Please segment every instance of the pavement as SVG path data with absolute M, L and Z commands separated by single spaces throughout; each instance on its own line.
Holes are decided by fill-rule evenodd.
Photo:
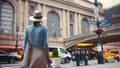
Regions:
M 109 63 L 99 64 L 98 65 L 97 60 L 90 60 L 89 62 L 88 60 L 88 65 L 81 64 L 80 66 L 76 66 L 76 63 L 71 61 L 70 63 L 65 64 L 61 64 L 60 68 L 120 68 L 120 62 L 115 61 L 114 63 Z
M 76 62 L 71 61 L 70 63 L 61 64 L 60 67 L 61 68 L 120 68 L 120 62 L 115 61 L 114 63 L 109 63 L 99 64 L 98 65 L 97 60 L 90 60 L 89 62 L 88 60 L 88 65 L 80 64 L 80 66 L 76 66 Z M 4 64 L 4 67 L 1 67 L 1 64 L 0 67 L 1 68 L 20 68 L 21 64 L 21 62 L 16 63 L 18 64 Z

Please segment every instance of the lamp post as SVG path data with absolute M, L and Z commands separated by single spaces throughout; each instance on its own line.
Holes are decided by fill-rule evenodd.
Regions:
M 16 50 L 17 52 L 18 42 L 18 38 L 19 26 L 17 24 L 16 29 L 16 33 L 17 31 L 16 36 L 16 43 L 15 48 L 16 46 Z
M 100 24 L 99 20 L 99 16 L 98 5 L 98 1 L 96 0 L 94 0 L 95 9 L 94 12 L 96 21 L 97 19 L 97 24 L 96 25 L 98 29 L 94 31 L 98 36 L 98 41 L 97 45 L 98 49 L 97 60 L 98 58 L 98 64 L 103 64 L 104 63 L 103 60 L 103 47 L 101 37 L 101 35 L 103 31 L 104 30 L 100 29 L 99 23 Z

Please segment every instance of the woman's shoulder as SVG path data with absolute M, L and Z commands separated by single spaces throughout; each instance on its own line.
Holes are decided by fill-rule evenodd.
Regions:
M 47 30 L 47 27 L 46 27 L 42 25 L 42 28 L 46 30 Z
M 25 29 L 27 30 L 31 30 L 33 26 L 32 25 L 28 25 L 28 27 L 27 25 Z
M 29 28 L 33 26 L 32 23 L 31 25 L 27 25 L 26 28 Z

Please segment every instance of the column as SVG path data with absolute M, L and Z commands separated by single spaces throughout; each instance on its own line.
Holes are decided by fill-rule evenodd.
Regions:
M 66 18 L 67 22 L 66 20 L 67 25 L 67 29 L 66 27 L 67 31 L 67 35 L 69 38 L 70 34 L 70 18 L 69 11 L 67 11 L 67 17 L 66 15 L 67 19 Z
M 66 15 L 64 8 L 62 11 L 61 21 L 62 19 L 62 36 L 65 37 L 67 36 L 66 32 L 67 34 L 67 28 Z
M 18 0 L 18 9 L 19 7 L 18 12 L 18 22 L 17 20 L 18 24 L 17 22 L 19 28 L 17 29 L 19 29 L 19 33 L 22 33 L 24 29 L 24 1 L 20 0 Z
M 79 21 L 79 27 L 78 25 L 79 29 L 79 34 L 83 33 L 82 32 L 81 22 L 82 18 L 81 14 L 78 15 Z
M 23 24 L 25 28 L 28 24 L 29 22 L 29 15 L 28 11 L 29 9 L 28 5 L 28 1 L 25 1 L 24 10 L 24 19 L 23 20 L 24 24 Z
M 78 22 L 77 27 L 78 25 L 78 36 L 80 33 L 80 18 L 79 14 L 80 16 L 79 12 L 77 16 Z
M 75 17 L 74 20 L 75 18 L 74 25 L 74 35 L 78 35 L 78 20 L 77 13 L 75 13 Z
M 43 4 L 42 7 L 43 9 L 42 10 L 43 16 L 47 17 L 46 9 L 47 11 L 46 7 L 47 6 Z M 47 27 L 47 20 L 44 20 L 42 23 L 43 25 Z

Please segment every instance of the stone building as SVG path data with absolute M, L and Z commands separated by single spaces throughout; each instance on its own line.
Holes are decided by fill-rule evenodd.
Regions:
M 87 0 L 0 0 L 0 47 L 3 48 L 9 46 L 12 48 L 16 45 L 18 46 L 18 49 L 21 48 L 23 38 L 23 34 L 24 28 L 28 25 L 32 23 L 32 22 L 28 20 L 29 16 L 33 15 L 33 11 L 36 10 L 38 10 L 42 12 L 45 17 L 46 15 L 47 19 L 48 20 L 43 21 L 43 23 L 42 24 L 48 28 L 48 39 L 49 45 L 53 45 L 64 46 L 64 38 L 66 38 L 81 34 L 93 33 L 92 32 L 93 28 L 94 28 L 97 26 L 88 24 L 88 21 L 92 21 L 95 20 L 94 13 L 94 3 L 90 2 Z M 99 19 L 102 19 L 104 16 L 102 12 L 102 5 L 103 4 L 99 3 L 99 10 L 100 12 Z

